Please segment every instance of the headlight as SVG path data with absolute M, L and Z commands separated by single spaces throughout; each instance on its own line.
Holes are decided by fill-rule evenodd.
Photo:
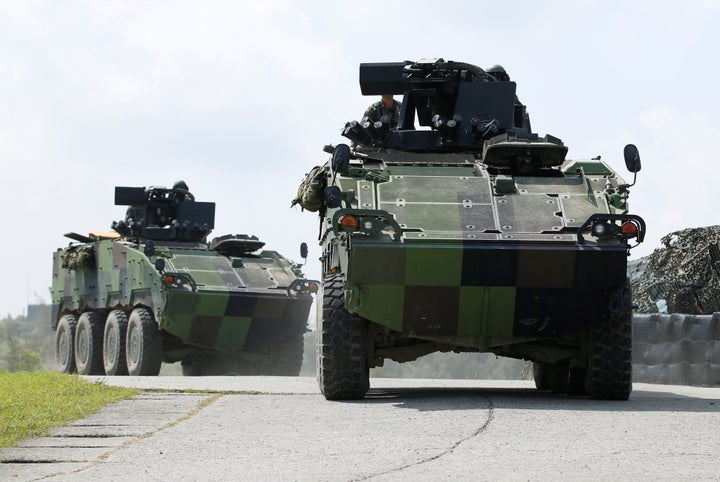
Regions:
M 643 241 L 645 232 L 645 223 L 643 219 L 636 215 L 622 214 L 593 214 L 581 227 L 577 233 L 578 244 L 583 244 L 585 241 L 584 235 L 589 232 L 598 241 L 614 244 L 632 239 L 635 239 L 638 244 Z
M 394 241 L 401 241 L 402 230 L 392 215 L 386 211 L 376 210 L 359 210 L 341 209 L 334 213 L 331 223 L 332 228 L 336 235 L 340 232 L 351 234 L 361 234 L 367 236 L 374 235 L 386 231 L 392 232 Z
M 593 224 L 591 232 L 592 232 L 593 236 L 600 238 L 607 237 L 614 237 L 618 232 L 619 226 L 609 221 L 606 222 L 600 221 Z
M 191 289 L 192 291 L 196 291 L 197 287 L 194 281 L 190 275 L 186 273 L 165 273 L 162 279 L 165 285 L 172 288 L 180 288 Z

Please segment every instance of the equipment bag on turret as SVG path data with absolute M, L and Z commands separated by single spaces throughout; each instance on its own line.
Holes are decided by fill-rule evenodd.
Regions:
M 291 206 L 299 204 L 306 210 L 312 212 L 318 211 L 322 206 L 324 194 L 324 190 L 326 183 L 326 177 L 327 165 L 315 166 L 306 176 L 300 185 L 297 192 L 296 198 L 292 201 Z

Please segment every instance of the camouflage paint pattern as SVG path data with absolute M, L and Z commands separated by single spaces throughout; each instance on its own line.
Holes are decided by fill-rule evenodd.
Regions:
M 289 261 L 274 251 L 263 251 L 258 255 L 227 257 L 209 249 L 205 243 L 155 243 L 155 252 L 151 257 L 144 254 L 145 245 L 123 240 L 103 240 L 58 250 L 53 255 L 52 298 L 53 328 L 62 314 L 70 312 L 79 313 L 88 310 L 102 310 L 120 309 L 128 311 L 139 305 L 150 308 L 163 331 L 178 338 L 183 343 L 197 347 L 226 351 L 236 351 L 243 348 L 253 325 L 263 324 L 277 328 L 263 331 L 270 336 L 284 337 L 282 326 L 305 327 L 312 299 L 311 295 L 288 295 L 286 288 L 298 278 Z M 178 274 L 191 281 L 178 286 L 166 284 L 163 279 L 167 274 Z M 94 252 L 92 263 L 73 261 L 80 258 L 75 252 L 83 250 Z M 163 275 L 154 267 L 157 258 L 165 261 Z
M 624 206 L 612 195 L 624 181 L 600 160 L 566 161 L 556 177 L 492 176 L 484 165 L 473 162 L 470 155 L 468 161 L 438 167 L 390 165 L 381 172 L 350 168 L 349 175 L 336 179 L 349 201 L 345 209 L 377 210 L 392 215 L 402 230 L 402 239 L 396 243 L 385 232 L 368 235 L 325 232 L 326 271 L 336 269 L 346 274 L 346 308 L 369 320 L 411 337 L 479 349 L 571 333 L 600 323 L 608 317 L 610 293 L 625 284 L 627 251 L 625 244 L 599 246 L 588 236 L 584 244 L 579 244 L 575 231 L 594 213 L 623 213 Z M 332 219 L 333 210 L 328 210 L 327 218 Z

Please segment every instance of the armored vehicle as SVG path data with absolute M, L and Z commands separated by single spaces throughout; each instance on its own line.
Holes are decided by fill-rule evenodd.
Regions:
M 256 374 L 298 376 L 303 357 L 303 340 L 312 299 L 319 283 L 305 279 L 299 265 L 273 251 L 263 249 L 264 243 L 254 236 L 226 235 L 206 241 L 214 225 L 215 203 L 196 201 L 182 180 L 172 187 L 115 187 L 115 205 L 128 206 L 125 219 L 112 223 L 112 231 L 92 232 L 87 236 L 75 233 L 66 234 L 73 242 L 53 254 L 52 295 L 52 327 L 56 332 L 56 358 L 59 371 L 66 373 L 121 375 L 158 375 L 162 362 L 180 362 L 185 375 Z M 303 242 L 302 255 L 307 257 L 307 247 Z
M 491 352 L 497 355 L 532 361 L 537 388 L 606 399 L 627 399 L 631 391 L 631 294 L 626 274 L 628 251 L 644 239 L 645 223 L 640 217 L 628 213 L 629 185 L 601 158 L 566 160 L 567 148 L 559 138 L 532 133 L 525 107 L 517 100 L 515 82 L 497 79 L 475 65 L 436 59 L 411 62 L 360 64 L 359 77 L 362 95 L 403 95 L 397 129 L 392 129 L 388 118 L 348 122 L 340 133 L 353 142 L 324 148 L 333 157 L 306 175 L 293 202 L 320 214 L 322 286 L 318 307 L 318 381 L 327 400 L 363 398 L 369 388 L 369 368 L 383 365 L 384 358 L 406 363 L 430 352 Z M 626 165 L 632 173 L 641 170 L 637 148 L 625 146 Z

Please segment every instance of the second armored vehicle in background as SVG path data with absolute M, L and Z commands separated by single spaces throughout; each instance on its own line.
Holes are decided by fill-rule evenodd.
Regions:
M 182 181 L 170 189 L 162 187 L 115 187 L 115 204 L 128 206 L 126 218 L 113 224 L 113 230 L 82 235 L 74 233 L 65 234 L 75 242 L 53 254 L 52 293 L 52 327 L 56 332 L 56 357 L 59 370 L 66 373 L 121 375 L 157 375 L 163 362 L 181 362 L 184 375 L 238 374 L 299 375 L 303 355 L 303 340 L 316 283 L 305 279 L 299 266 L 276 252 L 263 249 L 264 244 L 254 236 L 226 235 L 207 242 L 206 238 L 214 226 L 215 203 L 197 202 Z M 303 243 L 302 256 L 308 255 Z
M 607 399 L 627 399 L 631 391 L 631 292 L 626 276 L 628 250 L 644 238 L 645 222 L 628 211 L 629 185 L 608 165 L 599 159 L 566 160 L 567 147 L 554 136 L 541 137 L 531 132 L 524 106 L 517 101 L 514 82 L 498 80 L 472 64 L 433 59 L 416 62 L 360 64 L 360 85 L 363 95 L 403 94 L 397 130 L 391 127 L 389 118 L 348 122 L 341 133 L 353 143 L 326 147 L 333 159 L 313 169 L 303 182 L 294 202 L 320 214 L 323 288 L 318 303 L 318 376 L 320 388 L 327 399 L 363 398 L 369 387 L 369 367 L 381 366 L 385 357 L 403 363 L 435 351 L 484 352 L 533 361 L 537 388 Z M 638 150 L 630 144 L 625 149 L 626 166 L 632 173 L 641 170 Z

